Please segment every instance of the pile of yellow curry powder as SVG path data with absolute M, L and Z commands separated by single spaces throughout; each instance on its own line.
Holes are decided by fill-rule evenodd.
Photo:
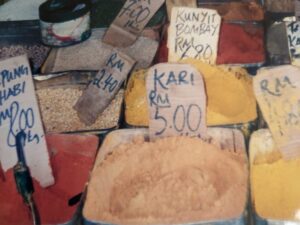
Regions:
M 257 119 L 256 102 L 253 91 L 252 84 L 252 79 L 245 69 L 240 67 L 233 67 L 215 66 L 203 63 L 200 60 L 188 59 L 181 62 L 189 64 L 193 66 L 202 74 L 205 85 L 207 97 L 207 123 L 209 126 L 218 125 L 224 125 L 246 123 Z M 130 78 L 125 93 L 125 103 L 126 107 L 125 112 L 125 120 L 129 125 L 138 126 L 148 126 L 149 122 L 149 117 L 146 94 L 145 79 L 147 74 L 147 70 L 141 70 L 133 73 Z
M 258 215 L 264 218 L 282 220 L 293 220 L 300 221 L 300 159 L 288 160 L 283 159 L 281 153 L 277 150 L 263 154 L 263 153 L 256 155 L 251 170 L 251 183 L 255 209 Z

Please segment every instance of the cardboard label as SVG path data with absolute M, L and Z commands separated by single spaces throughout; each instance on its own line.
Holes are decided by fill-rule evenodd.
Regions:
M 294 0 L 295 8 L 295 16 L 298 22 L 300 19 L 300 0 Z
M 298 22 L 287 22 L 286 25 L 287 32 L 288 38 L 288 43 L 291 61 L 293 65 L 295 65 L 300 66 L 300 21 L 296 21 Z
M 160 137 L 177 136 L 194 136 L 203 137 L 206 133 L 206 98 L 203 80 L 202 77 L 194 67 L 186 64 L 171 64 L 165 63 L 156 65 L 150 68 L 146 81 L 147 97 L 148 104 L 150 115 L 149 127 L 150 131 L 150 138 L 153 139 Z
M 284 157 L 288 159 L 300 156 L 300 69 L 294 66 L 287 65 L 289 66 L 282 66 L 260 70 L 258 74 L 254 79 L 254 89 L 256 97 L 265 119 L 269 127 L 277 146 L 281 151 Z
M 168 57 L 169 62 L 176 62 L 183 59 L 188 58 L 198 59 L 206 63 L 215 64 L 216 62 L 221 21 L 221 17 L 216 10 L 208 9 L 197 8 L 177 7 L 173 7 L 172 12 L 168 38 L 169 58 Z
M 109 57 L 96 76 L 91 82 L 78 100 L 74 107 L 77 112 L 80 119 L 83 122 L 87 125 L 91 125 L 95 122 L 97 118 L 111 102 L 117 93 L 128 74 L 131 70 L 135 62 L 128 56 L 118 51 L 114 51 Z
M 118 47 L 126 47 L 133 44 L 141 33 L 147 24 L 156 12 L 162 5 L 164 2 L 164 0 L 127 0 L 118 15 L 110 26 L 105 35 L 102 42 Z
M 31 175 L 44 187 L 54 184 L 54 179 L 50 165 L 48 152 L 38 106 L 35 94 L 30 67 L 26 56 L 20 56 L 5 60 L 0 62 L 0 144 L 0 159 L 4 172 L 16 165 L 17 161 L 16 144 L 15 138 L 18 133 L 23 130 L 26 134 L 26 138 L 24 152 L 26 163 L 30 169 Z
M 182 6 L 195 8 L 197 7 L 197 3 L 196 0 L 166 0 L 167 13 L 169 18 L 169 20 L 171 20 L 171 16 L 172 8 L 176 6 Z

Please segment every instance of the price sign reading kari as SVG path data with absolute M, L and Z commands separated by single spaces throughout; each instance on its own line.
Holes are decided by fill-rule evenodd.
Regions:
M 118 47 L 126 47 L 133 44 L 137 38 L 142 32 L 144 28 L 159 8 L 161 7 L 165 0 L 127 0 L 118 15 L 110 26 L 105 35 L 102 42 Z
M 4 60 L 0 62 L 0 158 L 3 169 L 5 171 L 15 166 L 18 161 L 16 149 L 16 136 L 19 132 L 24 131 L 26 137 L 25 140 L 24 153 L 27 166 L 30 168 L 31 175 L 44 187 L 54 184 L 54 180 L 50 166 L 48 152 L 43 129 L 41 121 L 33 84 L 32 77 L 28 61 L 25 55 Z
M 289 159 L 300 156 L 300 69 L 294 66 L 286 65 L 288 66 L 282 66 L 261 70 L 254 79 L 254 89 L 256 97 L 265 119 L 269 127 L 276 144 L 286 159 Z
M 198 71 L 192 66 L 184 64 L 170 64 L 166 63 L 153 66 L 148 72 L 146 83 L 148 104 L 150 115 L 149 130 L 150 128 L 150 138 L 153 139 L 160 137 L 177 136 L 193 136 L 204 137 L 206 133 L 206 98 L 203 80 Z
M 216 10 L 208 9 L 197 8 L 179 7 L 173 7 L 171 17 L 171 21 L 169 29 L 168 41 L 169 55 L 168 62 L 176 62 L 183 59 L 188 58 L 198 59 L 203 61 L 207 63 L 214 64 L 216 63 L 218 45 L 219 37 L 219 33 L 221 22 L 221 18 Z

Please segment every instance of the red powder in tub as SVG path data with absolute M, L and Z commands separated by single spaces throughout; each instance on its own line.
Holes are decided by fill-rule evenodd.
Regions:
M 78 204 L 71 206 L 68 205 L 69 199 L 82 192 L 84 189 L 85 184 L 88 180 L 90 168 L 92 168 L 99 142 L 97 136 L 67 135 L 47 135 L 46 139 L 51 157 L 51 163 L 56 183 L 48 188 L 42 189 L 34 179 L 34 199 L 40 214 L 42 224 L 55 224 L 64 223 L 70 220 L 76 211 Z M 32 223 L 29 211 L 22 198 L 17 192 L 12 169 L 4 174 L 6 180 L 0 179 L 0 225 L 31 225 Z
M 162 33 L 162 40 L 160 42 L 158 50 L 155 58 L 154 63 L 161 63 L 168 62 L 168 54 L 167 39 L 167 32 L 169 25 L 167 25 L 169 24 L 165 25 L 164 30 Z
M 218 48 L 217 64 L 247 64 L 260 63 L 265 61 L 264 36 L 263 27 L 251 24 L 238 24 L 222 23 L 220 31 L 219 45 Z
M 217 60 L 217 64 L 248 64 L 261 63 L 265 61 L 264 34 L 263 27 L 249 23 L 243 24 L 235 24 L 231 23 L 223 22 L 220 30 L 218 51 Z M 157 56 L 157 63 L 167 62 L 168 60 L 167 35 L 165 35 L 160 45 Z

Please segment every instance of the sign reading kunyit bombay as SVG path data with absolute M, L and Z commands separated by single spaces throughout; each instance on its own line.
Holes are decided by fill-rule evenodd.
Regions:
M 15 136 L 22 130 L 26 133 L 25 148 L 24 154 L 32 176 L 44 187 L 54 184 L 54 179 L 50 165 L 48 152 L 38 106 L 35 94 L 30 67 L 26 56 L 20 56 L 1 61 L 0 62 L 0 144 L 0 158 L 2 167 L 5 171 L 13 167 L 17 162 L 17 158 Z
M 258 102 L 264 117 L 269 127 L 277 146 L 281 151 L 284 157 L 288 159 L 294 158 L 300 156 L 300 69 L 297 67 L 288 65 L 286 66 L 280 66 L 272 68 L 264 69 L 259 70 L 258 74 L 254 78 L 254 91 Z
M 215 64 L 217 56 L 218 43 L 219 39 L 219 34 L 221 22 L 221 18 L 216 10 L 208 9 L 197 8 L 179 7 L 173 7 L 171 16 L 171 20 L 169 30 L 168 40 L 169 56 L 169 62 L 176 62 L 182 59 L 188 58 L 199 59 L 206 63 Z
M 186 64 L 173 64 L 166 63 L 153 66 L 148 72 L 146 83 L 148 105 L 150 114 L 149 126 L 151 139 L 162 137 L 175 136 L 191 136 L 206 137 L 206 98 L 203 78 L 195 68 Z

